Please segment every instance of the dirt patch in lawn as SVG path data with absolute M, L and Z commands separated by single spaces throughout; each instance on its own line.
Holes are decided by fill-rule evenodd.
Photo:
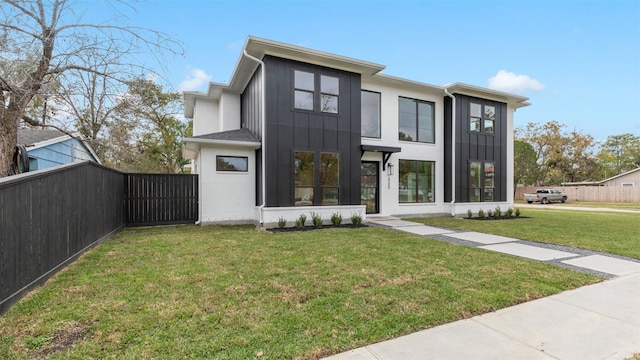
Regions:
M 32 359 L 43 359 L 55 353 L 61 352 L 74 345 L 78 341 L 84 339 L 85 335 L 89 332 L 91 324 L 84 324 L 75 322 L 70 324 L 64 329 L 57 332 L 48 344 L 30 357 Z

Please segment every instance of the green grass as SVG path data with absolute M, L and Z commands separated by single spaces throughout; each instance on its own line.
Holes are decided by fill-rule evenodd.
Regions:
M 568 246 L 626 256 L 640 259 L 640 214 L 632 213 L 577 211 L 546 207 L 542 209 L 522 208 L 521 214 L 525 219 L 493 221 L 480 221 L 446 217 L 412 219 L 415 221 L 439 227 L 488 233 L 521 239 Z
M 0 318 L 0 359 L 44 358 L 71 359 L 100 358 L 139 359 L 207 358 L 218 359 L 313 359 L 453 321 L 599 281 L 596 277 L 541 263 L 467 247 L 458 246 L 400 232 L 376 228 L 334 229 L 281 233 L 259 232 L 249 227 L 182 227 L 127 229 L 88 253 L 23 299 Z

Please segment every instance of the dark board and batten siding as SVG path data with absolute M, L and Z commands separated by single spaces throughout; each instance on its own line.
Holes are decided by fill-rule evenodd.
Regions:
M 361 80 L 359 74 L 342 71 L 265 55 L 267 96 L 266 103 L 266 137 L 265 141 L 267 181 L 267 206 L 278 207 L 294 206 L 293 191 L 293 151 L 335 152 L 340 156 L 340 205 L 360 205 L 360 158 L 361 128 L 360 100 Z M 339 115 L 297 110 L 293 108 L 293 69 L 337 77 L 339 81 Z
M 124 174 L 125 191 L 124 195 L 125 215 L 125 221 L 128 226 L 183 224 L 194 223 L 198 218 L 198 175 L 168 174 Z
M 503 103 L 459 94 L 454 94 L 456 98 L 455 118 L 456 123 L 455 148 L 456 203 L 469 202 L 469 165 L 471 161 L 495 162 L 495 184 L 494 201 L 506 201 L 507 197 L 507 105 Z M 496 107 L 495 134 L 474 133 L 469 131 L 469 102 L 485 105 Z M 451 145 L 452 119 L 452 100 L 448 97 L 444 97 L 445 109 L 445 202 L 451 202 L 451 166 L 452 149 Z
M 262 140 L 262 93 L 263 85 L 261 68 L 258 67 L 241 96 L 241 127 L 246 128 L 258 139 Z M 255 154 L 256 164 L 256 206 L 262 205 L 262 171 L 261 167 L 262 161 L 262 147 L 257 149 Z

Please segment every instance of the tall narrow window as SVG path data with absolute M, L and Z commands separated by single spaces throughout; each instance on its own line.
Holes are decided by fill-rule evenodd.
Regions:
M 469 131 L 474 132 L 480 132 L 481 130 L 481 106 L 480 104 L 470 103 L 470 124 Z
M 321 205 L 335 205 L 339 204 L 339 155 L 334 153 L 321 153 L 321 172 L 320 177 L 321 185 Z
M 435 143 L 435 108 L 434 103 L 400 97 L 399 100 L 399 140 L 430 143 Z
M 381 98 L 380 93 L 363 90 L 361 92 L 361 136 L 366 137 L 377 138 L 381 137 L 380 125 L 381 123 Z
M 294 72 L 294 107 L 298 109 L 314 111 L 314 100 L 315 78 L 314 74 L 312 73 L 296 70 Z
M 315 173 L 314 156 L 314 152 L 294 152 L 294 196 L 295 206 L 308 206 L 313 205 L 314 199 L 314 179 Z
M 339 79 L 335 77 L 321 75 L 321 100 L 321 112 L 333 113 L 338 114 L 339 98 Z
M 493 134 L 495 131 L 494 127 L 495 123 L 495 107 L 491 106 L 485 106 L 484 109 L 484 125 L 483 123 L 484 131 L 485 133 L 489 133 Z
M 469 175 L 470 173 L 469 184 L 469 202 L 481 202 L 481 182 L 482 162 L 470 162 L 470 170 Z
M 434 190 L 435 192 L 435 176 L 434 178 L 435 163 L 427 161 L 405 160 L 399 160 L 399 203 L 427 203 L 435 201 Z
M 483 201 L 489 202 L 494 201 L 495 174 L 494 163 L 490 162 L 486 162 L 484 165 L 484 197 Z

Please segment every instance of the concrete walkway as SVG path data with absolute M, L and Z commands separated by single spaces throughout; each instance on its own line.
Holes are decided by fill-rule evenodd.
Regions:
M 521 304 L 494 312 L 432 328 L 395 339 L 367 346 L 326 358 L 334 360 L 453 359 L 626 359 L 640 352 L 640 260 L 624 257 L 473 232 L 463 232 L 427 226 L 391 217 L 367 217 L 369 225 L 386 227 L 440 240 L 545 262 L 607 277 L 607 281 Z

